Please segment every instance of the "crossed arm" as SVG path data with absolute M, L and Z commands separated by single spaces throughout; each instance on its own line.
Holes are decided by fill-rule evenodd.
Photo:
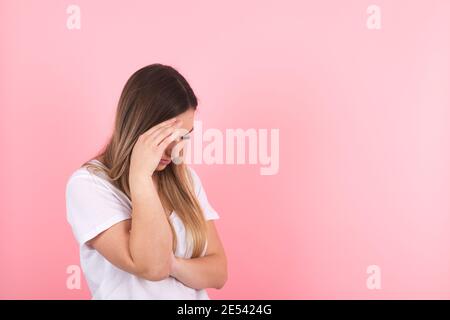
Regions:
M 156 191 L 153 186 L 148 185 L 151 191 L 133 201 L 133 218 L 119 222 L 86 243 L 99 252 L 111 263 L 120 269 L 151 281 L 158 281 L 171 276 L 188 286 L 196 289 L 211 288 L 221 289 L 227 280 L 227 261 L 222 243 L 212 220 L 207 220 L 207 236 L 208 246 L 204 257 L 186 259 L 175 257 L 172 251 L 172 237 L 171 230 Z
M 197 289 L 207 288 L 210 287 L 218 289 L 222 288 L 227 280 L 227 261 L 225 253 L 213 221 L 209 220 L 207 223 L 207 235 L 208 243 L 207 250 L 204 257 L 188 259 L 179 258 L 172 255 L 172 267 L 170 273 L 170 275 L 176 278 L 187 286 Z

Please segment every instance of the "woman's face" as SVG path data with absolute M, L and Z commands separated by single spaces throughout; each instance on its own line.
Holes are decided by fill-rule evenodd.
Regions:
M 175 118 L 182 121 L 180 128 L 180 133 L 184 135 L 185 138 L 188 137 L 193 129 L 195 111 L 193 108 L 189 108 L 188 110 L 181 114 Z M 178 138 L 168 146 L 163 154 L 161 159 L 156 169 L 158 171 L 165 170 L 166 166 L 170 164 L 171 160 L 171 154 L 173 149 L 177 144 L 181 142 L 182 138 Z

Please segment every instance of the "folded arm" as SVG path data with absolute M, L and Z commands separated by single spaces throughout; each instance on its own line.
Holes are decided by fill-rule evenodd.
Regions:
M 199 289 L 208 288 L 214 288 L 219 289 L 223 287 L 227 280 L 227 260 L 222 243 L 221 242 L 214 224 L 214 220 L 207 220 L 207 236 L 208 242 L 207 249 L 205 256 L 196 258 L 186 259 L 172 256 L 172 265 L 170 275 L 191 288 Z

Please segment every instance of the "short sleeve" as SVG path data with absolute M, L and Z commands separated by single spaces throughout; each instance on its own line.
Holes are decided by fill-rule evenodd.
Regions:
M 66 187 L 66 216 L 71 227 L 77 242 L 81 245 L 117 223 L 123 220 L 131 218 L 131 211 L 129 207 L 115 195 L 114 191 L 110 188 L 98 177 L 90 173 L 74 175 L 69 178 Z
M 193 168 L 188 167 L 191 173 L 192 178 L 194 183 L 195 192 L 201 206 L 204 212 L 205 218 L 205 220 L 212 220 L 219 219 L 220 217 L 216 210 L 212 207 L 207 198 L 207 196 L 202 184 L 200 178 Z

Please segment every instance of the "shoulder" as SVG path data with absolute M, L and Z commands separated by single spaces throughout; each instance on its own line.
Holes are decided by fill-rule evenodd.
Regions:
M 68 178 L 66 182 L 66 188 L 70 187 L 82 181 L 84 182 L 88 181 L 94 177 L 91 177 L 91 173 L 85 167 L 81 167 L 72 172 L 70 176 Z
M 99 182 L 100 182 L 100 177 L 96 174 L 95 174 L 89 169 L 85 167 L 80 167 L 71 173 L 66 182 L 66 187 L 67 187 L 80 184 L 87 184 L 91 183 L 95 184 Z
M 80 167 L 73 171 L 66 181 L 66 197 L 69 197 L 71 195 L 88 195 L 92 196 L 96 194 L 103 194 L 103 195 L 107 193 L 116 194 L 117 192 L 112 184 L 108 180 L 105 173 L 85 167 Z
M 87 168 L 83 167 L 77 169 L 68 177 L 66 185 L 66 218 L 72 228 L 78 242 L 82 244 L 91 239 L 117 222 L 130 218 L 131 214 L 131 208 L 130 203 L 125 200 L 125 197 L 121 197 L 120 192 L 116 189 L 100 176 Z
M 131 204 L 127 196 L 112 184 L 109 179 L 105 177 L 107 173 L 100 173 L 96 170 L 94 171 L 90 168 L 80 167 L 73 172 L 67 179 L 65 191 L 66 205 L 70 215 L 78 215 L 85 211 L 109 211 L 113 212 L 118 211 L 127 211 L 131 208 Z

